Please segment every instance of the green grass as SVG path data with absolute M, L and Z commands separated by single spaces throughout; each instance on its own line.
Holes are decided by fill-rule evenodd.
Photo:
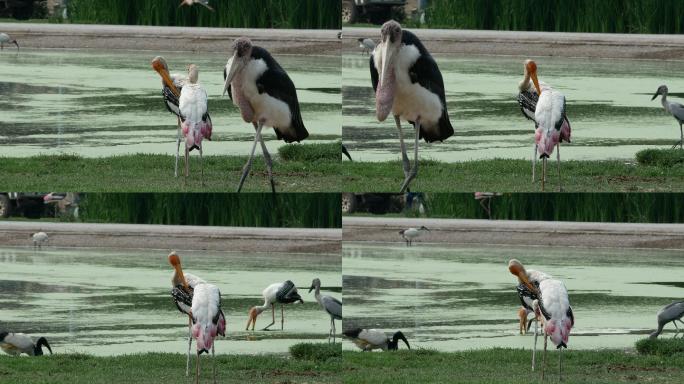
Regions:
M 344 383 L 390 384 L 403 383 L 529 383 L 541 382 L 539 372 L 530 372 L 530 350 L 510 349 L 490 349 L 473 351 L 449 353 L 426 350 L 402 350 L 390 353 L 343 352 L 345 372 Z M 633 352 L 617 350 L 583 351 L 568 349 L 563 354 L 563 383 L 642 383 L 646 382 L 669 383 L 680 383 L 684 373 L 684 354 L 667 357 L 639 355 Z M 558 352 L 552 349 L 548 354 L 546 382 L 558 382 Z M 541 353 L 537 356 L 541 359 Z
M 283 160 L 292 161 L 314 162 L 315 161 L 340 161 L 342 150 L 341 142 L 334 143 L 322 143 L 302 145 L 291 145 L 281 146 L 278 150 L 278 154 Z
M 672 167 L 678 165 L 684 164 L 684 150 L 676 149 L 648 149 L 637 152 L 636 157 L 639 164 L 667 167 Z
M 661 338 L 653 339 L 648 338 L 640 340 L 636 343 L 637 351 L 642 354 L 664 356 L 684 355 L 684 338 Z
M 39 190 L 59 190 L 89 192 L 181 192 L 185 191 L 206 192 L 235 192 L 247 158 L 240 156 L 205 156 L 204 161 L 204 187 L 200 183 L 200 164 L 198 154 L 192 152 L 190 160 L 190 175 L 186 185 L 180 169 L 178 179 L 173 176 L 174 156 L 162 155 L 140 154 L 99 158 L 84 158 L 72 155 L 48 155 L 25 158 L 0 158 L 0 190 L 34 191 Z M 284 161 L 274 158 L 274 174 L 277 192 L 325 192 L 338 191 L 340 187 L 339 177 L 341 170 L 340 155 L 337 151 L 335 161 Z M 256 157 L 251 172 L 243 187 L 243 192 L 270 191 L 270 185 L 262 157 Z M 178 167 L 182 169 L 183 160 L 181 156 Z
M 480 191 L 513 192 L 541 192 L 541 182 L 531 183 L 531 162 L 526 160 L 494 159 L 451 163 L 445 163 L 429 160 L 421 160 L 418 175 L 411 185 L 411 191 L 429 192 Z M 672 167 L 644 166 L 617 161 L 562 161 L 563 191 L 570 192 L 669 192 L 684 191 L 684 167 Z M 398 192 L 403 179 L 402 165 L 398 160 L 389 162 L 344 162 L 342 169 L 342 190 L 352 192 Z M 558 180 L 555 159 L 548 163 L 549 176 L 547 177 L 546 190 L 551 192 L 558 191 Z M 541 175 L 541 167 L 538 161 L 537 176 Z
M 341 360 L 342 354 L 341 345 L 340 343 L 330 344 L 299 343 L 294 345 L 289 348 L 291 356 L 299 360 L 305 360 L 322 362 L 334 359 Z

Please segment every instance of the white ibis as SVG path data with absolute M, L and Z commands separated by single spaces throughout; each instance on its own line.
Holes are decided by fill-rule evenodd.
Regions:
M 650 334 L 650 338 L 657 338 L 660 334 L 666 324 L 672 322 L 676 329 L 676 333 L 681 332 L 677 326 L 676 321 L 678 321 L 684 325 L 682 318 L 684 315 L 684 301 L 678 301 L 670 304 L 662 308 L 657 314 L 658 327 L 657 330 Z
M 194 149 L 198 149 L 200 157 L 201 175 L 202 186 L 204 184 L 203 173 L 203 146 L 202 142 L 204 138 L 211 141 L 212 129 L 212 123 L 207 111 L 207 94 L 205 90 L 198 82 L 198 69 L 196 65 L 190 64 L 188 68 L 188 80 L 184 87 L 180 90 L 179 105 L 180 112 L 184 119 L 181 125 L 181 130 L 185 138 L 185 178 L 187 179 L 189 172 L 189 153 Z
M 272 189 L 275 194 L 275 186 L 272 170 L 272 161 L 262 136 L 261 131 L 264 126 L 273 127 L 278 139 L 289 143 L 302 141 L 309 135 L 302 120 L 295 86 L 286 72 L 265 48 L 254 46 L 246 36 L 234 40 L 232 57 L 228 61 L 224 70 L 224 94 L 228 93 L 232 101 L 240 110 L 244 122 L 252 123 L 256 131 L 254 141 L 249 158 L 243 170 L 237 190 L 239 193 L 251 168 L 257 143 L 261 145 Z
M 196 363 L 196 383 L 199 383 L 200 371 L 200 357 L 202 353 L 208 353 L 211 348 L 213 367 L 213 375 L 214 383 L 216 383 L 216 377 L 215 354 L 214 341 L 216 336 L 225 332 L 225 318 L 221 309 L 221 302 L 220 291 L 215 285 L 207 283 L 199 283 L 194 287 L 192 302 L 192 334 L 196 341 L 197 358 Z
M 680 149 L 684 148 L 684 131 L 682 125 L 684 122 L 684 105 L 679 103 L 671 102 L 667 100 L 668 92 L 668 87 L 665 85 L 661 85 L 657 90 L 652 99 L 653 101 L 658 95 L 662 95 L 661 103 L 665 111 L 669 113 L 676 119 L 679 124 L 680 128 L 680 141 L 671 148 L 675 149 L 678 144 L 680 147 Z
M 508 268 L 511 274 L 517 277 L 519 282 L 516 288 L 520 301 L 522 307 L 518 314 L 520 322 L 521 334 L 524 327 L 525 334 L 531 323 L 525 325 L 528 313 L 534 313 L 535 315 L 531 321 L 535 321 L 534 340 L 534 346 L 532 350 L 532 371 L 535 371 L 536 359 L 536 349 L 538 337 L 538 321 L 540 318 L 533 308 L 533 302 L 539 298 L 539 284 L 545 280 L 553 277 L 543 272 L 530 269 L 530 270 L 525 269 L 523 265 L 516 259 L 511 259 L 508 264 Z
M 18 42 L 14 39 L 11 38 L 8 34 L 4 33 L 0 33 L 0 50 L 4 48 L 4 44 L 11 43 L 16 45 L 17 49 L 18 50 L 19 50 L 19 46 Z
M 215 11 L 214 10 L 209 4 L 209 0 L 182 0 L 179 6 L 179 8 L 183 6 L 184 5 L 191 6 L 194 4 L 199 4 L 205 7 L 211 11 Z
M 381 27 L 381 40 L 370 59 L 370 71 L 373 88 L 376 94 L 376 117 L 381 122 L 385 120 L 389 114 L 393 114 L 399 134 L 404 174 L 405 178 L 401 186 L 401 193 L 407 190 L 411 181 L 418 175 L 418 144 L 421 137 L 428 143 L 444 140 L 453 135 L 454 131 L 447 112 L 443 79 L 436 62 L 418 38 L 411 32 L 402 30 L 401 25 L 391 19 Z M 401 126 L 402 119 L 412 124 L 415 130 L 414 165 L 411 169 L 404 142 Z
M 525 71 L 525 77 L 519 85 L 523 97 L 519 93 L 519 101 L 524 115 L 529 118 L 534 97 L 532 93 L 535 89 L 538 99 L 534 107 L 535 135 L 535 143 L 533 161 L 533 182 L 537 154 L 542 160 L 542 191 L 544 191 L 546 178 L 547 159 L 551 156 L 555 147 L 557 147 L 557 160 L 559 183 L 559 190 L 562 190 L 562 186 L 560 162 L 560 143 L 562 139 L 570 142 L 571 132 L 569 121 L 566 116 L 566 103 L 564 95 L 547 84 L 539 82 L 537 75 L 537 64 L 531 60 L 527 60 L 524 65 Z M 521 97 L 529 99 L 521 101 Z M 527 89 L 524 88 L 527 83 Z
M 49 236 L 44 232 L 37 232 L 30 235 L 33 243 L 34 248 L 38 247 L 40 250 L 43 244 L 48 244 L 49 240 Z
M 261 306 L 255 306 L 249 309 L 249 317 L 246 328 L 248 331 L 251 323 L 253 332 L 256 322 L 257 316 L 267 309 L 270 306 L 272 310 L 272 323 L 261 330 L 268 330 L 275 322 L 275 304 L 277 303 L 281 304 L 281 330 L 284 330 L 284 305 L 299 301 L 303 304 L 303 300 L 297 291 L 295 284 L 292 281 L 288 280 L 282 283 L 275 283 L 268 286 L 261 292 L 264 299 L 264 304 Z
M 52 350 L 46 338 L 45 337 L 41 337 L 34 343 L 31 337 L 22 333 L 18 333 L 0 332 L 0 347 L 5 353 L 17 356 L 22 354 L 26 354 L 30 356 L 42 356 L 43 354 L 42 346 L 45 346 L 52 355 Z
M 408 349 L 410 349 L 409 342 L 401 331 L 398 331 L 394 333 L 391 340 L 383 331 L 375 329 L 365 329 L 357 328 L 342 333 L 347 337 L 351 338 L 355 345 L 364 351 L 371 351 L 374 349 L 380 349 L 384 351 L 398 349 L 398 341 L 401 340 L 405 343 Z
M 367 38 L 358 38 L 359 46 L 362 50 L 361 54 L 367 53 L 370 55 L 373 51 L 375 49 L 376 45 L 373 39 Z
M 536 106 L 537 106 L 539 95 L 531 78 L 533 72 L 536 76 L 536 63 L 531 60 L 526 60 L 523 65 L 524 71 L 524 77 L 519 84 L 518 102 L 522 113 L 526 118 L 535 122 L 535 132 L 538 127 L 535 118 Z M 571 143 L 571 126 L 566 114 L 563 117 L 564 120 L 560 129 L 559 146 L 563 141 Z M 532 164 L 532 182 L 535 182 L 536 161 L 538 146 L 535 137 L 535 143 L 533 151 Z M 549 88 L 546 83 L 537 80 L 541 88 Z
M 427 227 L 423 226 L 417 228 L 409 228 L 398 232 L 406 242 L 406 246 L 409 247 L 412 245 L 413 240 L 417 238 L 426 232 L 431 231 Z
M 186 376 L 190 375 L 189 374 L 190 351 L 192 342 L 192 304 L 194 289 L 197 285 L 206 283 L 204 280 L 195 275 L 188 273 L 184 273 L 182 269 L 180 259 L 176 252 L 171 252 L 168 257 L 169 262 L 174 269 L 174 274 L 172 278 L 172 297 L 176 306 L 180 312 L 188 315 L 188 347 L 186 365 Z M 225 316 L 221 311 L 218 331 L 218 335 L 225 336 Z
M 320 279 L 316 278 L 312 281 L 312 284 L 308 293 L 315 289 L 315 298 L 321 307 L 330 317 L 330 329 L 328 339 L 329 343 L 332 335 L 334 344 L 336 335 L 335 320 L 342 320 L 342 302 L 335 298 L 330 296 L 320 294 L 320 288 L 321 284 Z

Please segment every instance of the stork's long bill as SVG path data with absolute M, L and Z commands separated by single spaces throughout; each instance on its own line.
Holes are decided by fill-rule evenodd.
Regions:
M 381 68 L 378 86 L 376 93 L 376 116 L 379 121 L 384 121 L 391 111 L 394 99 L 396 82 L 395 71 L 395 58 L 401 41 L 391 41 L 390 36 L 384 36 L 385 40 L 381 44 L 380 53 L 381 51 Z
M 537 91 L 537 95 L 541 95 L 542 91 L 537 77 L 537 66 L 535 62 L 531 60 L 529 60 L 526 64 L 526 69 Z
M 227 74 L 224 85 L 223 95 L 225 95 L 231 83 L 235 77 L 246 65 L 250 57 L 240 57 L 238 54 L 238 50 L 235 50 L 234 54 L 228 61 L 226 65 L 226 74 Z
M 168 257 L 169 263 L 174 267 L 175 273 L 173 279 L 174 286 L 178 284 L 182 284 L 186 291 L 189 292 L 190 290 L 189 286 L 186 280 L 181 267 L 180 260 L 179 256 L 173 251 Z
M 528 277 L 524 267 L 518 260 L 513 259 L 509 262 L 509 266 L 508 266 L 510 273 L 518 277 L 519 281 L 524 284 L 533 292 L 537 294 L 540 293 L 538 289 L 535 285 L 531 283 Z
M 161 76 L 164 83 L 167 87 L 171 89 L 175 96 L 180 96 L 180 93 L 174 84 L 171 78 L 167 67 L 162 57 L 155 57 L 152 62 L 152 66 L 155 71 Z

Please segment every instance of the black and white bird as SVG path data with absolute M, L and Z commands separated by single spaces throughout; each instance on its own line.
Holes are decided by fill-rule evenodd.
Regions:
M 380 349 L 384 351 L 398 350 L 398 341 L 401 340 L 405 343 L 408 349 L 410 349 L 409 342 L 401 331 L 398 331 L 394 333 L 391 339 L 381 330 L 373 329 L 365 329 L 357 328 L 342 333 L 347 337 L 351 338 L 355 345 L 364 351 L 371 351 L 374 349 Z
M 680 329 L 677 326 L 676 322 L 678 321 L 684 325 L 684 321 L 681 320 L 684 316 L 684 301 L 678 301 L 670 304 L 664 307 L 657 313 L 657 317 L 658 327 L 654 332 L 650 334 L 650 338 L 657 338 L 663 330 L 664 326 L 668 323 L 672 322 L 676 329 L 676 333 L 680 333 Z
M 179 6 L 179 8 L 183 6 L 184 5 L 191 6 L 194 4 L 199 4 L 211 11 L 215 11 L 214 10 L 209 4 L 209 0 L 182 0 Z
M 224 94 L 228 93 L 234 104 L 239 108 L 244 121 L 252 124 L 256 130 L 254 142 L 247 162 L 243 170 L 237 190 L 239 193 L 251 168 L 257 143 L 260 143 L 263 152 L 272 190 L 275 194 L 275 186 L 272 170 L 272 161 L 262 136 L 262 128 L 266 126 L 273 127 L 278 139 L 283 140 L 287 143 L 299 142 L 307 138 L 309 134 L 303 123 L 295 86 L 286 72 L 267 50 L 258 46 L 254 46 L 248 38 L 242 37 L 235 40 L 233 47 L 233 52 L 224 69 Z
M 661 85 L 657 90 L 652 99 L 653 101 L 658 95 L 662 95 L 661 103 L 665 111 L 672 115 L 677 121 L 680 127 L 680 141 L 671 148 L 675 149 L 679 144 L 680 149 L 684 149 L 684 131 L 682 126 L 684 122 L 684 105 L 679 103 L 671 102 L 667 100 L 668 92 L 668 87 L 665 85 Z
M 322 295 L 320 293 L 320 288 L 321 284 L 320 279 L 316 278 L 313 281 L 308 293 L 315 289 L 315 298 L 321 307 L 330 317 L 330 329 L 328 339 L 329 343 L 331 337 L 335 343 L 336 333 L 335 320 L 342 320 L 342 302 L 332 296 Z
M 376 95 L 376 117 L 382 123 L 391 112 L 394 117 L 399 134 L 404 174 L 404 180 L 400 188 L 401 192 L 406 191 L 418 172 L 418 143 L 421 138 L 429 143 L 444 140 L 453 135 L 454 131 L 447 112 L 444 85 L 442 75 L 435 61 L 416 35 L 401 28 L 400 24 L 392 20 L 383 25 L 381 31 L 381 40 L 370 59 L 370 69 L 372 85 Z M 412 124 L 415 130 L 414 165 L 411 169 L 403 138 L 401 123 L 402 118 Z
M 45 346 L 52 355 L 52 350 L 46 338 L 45 337 L 41 337 L 34 343 L 31 337 L 22 333 L 18 333 L 0 332 L 0 347 L 5 353 L 17 356 L 22 354 L 26 354 L 30 356 L 39 356 L 43 355 L 42 347 Z
M 402 230 L 398 232 L 402 237 L 406 243 L 406 247 L 410 247 L 415 239 L 419 237 L 426 232 L 431 231 L 427 227 L 423 226 L 417 228 L 410 228 Z
M 196 366 L 196 383 L 199 384 L 201 353 L 208 353 L 211 349 L 213 368 L 213 380 L 216 384 L 215 341 L 216 335 L 225 335 L 226 324 L 225 317 L 221 308 L 221 295 L 217 286 L 207 283 L 199 283 L 194 288 L 191 308 L 192 318 L 192 335 L 196 340 L 196 349 L 197 353 Z
M 48 237 L 47 233 L 40 231 L 42 232 L 38 232 L 31 234 L 32 243 L 34 248 L 39 247 L 37 248 L 41 249 L 43 244 L 48 244 L 49 240 L 49 235 Z
M 249 317 L 246 328 L 248 331 L 251 324 L 253 332 L 256 323 L 257 317 L 260 314 L 270 307 L 272 310 L 272 322 L 261 330 L 268 330 L 275 322 L 275 307 L 276 303 L 281 304 L 281 330 L 284 330 L 284 305 L 298 302 L 305 303 L 298 293 L 296 286 L 292 281 L 288 280 L 282 283 L 274 283 L 265 288 L 262 292 L 264 303 L 262 306 L 255 306 L 249 309 Z
M 19 46 L 18 42 L 14 39 L 11 38 L 8 34 L 4 33 L 0 33 L 0 50 L 4 49 L 4 45 L 9 43 L 14 44 L 16 45 L 17 49 L 18 50 L 19 50 Z
M 374 50 L 376 46 L 376 45 L 373 39 L 367 38 L 358 38 L 359 46 L 362 50 L 361 53 L 362 55 L 366 53 L 370 55 Z

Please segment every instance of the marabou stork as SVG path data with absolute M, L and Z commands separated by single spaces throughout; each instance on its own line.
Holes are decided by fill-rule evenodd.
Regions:
M 410 349 L 409 342 L 401 331 L 398 331 L 394 333 L 391 340 L 383 331 L 375 329 L 365 329 L 357 328 L 344 332 L 343 334 L 351 339 L 357 347 L 364 351 L 371 351 L 374 349 L 380 349 L 384 351 L 398 350 L 398 341 L 401 340 L 405 343 L 408 349 Z
M 4 49 L 4 44 L 9 43 L 15 44 L 17 48 L 17 50 L 19 50 L 19 46 L 18 42 L 14 39 L 11 39 L 11 38 L 8 34 L 4 33 L 0 33 L 0 50 Z
M 202 353 L 208 353 L 211 348 L 213 367 L 213 375 L 214 383 L 216 383 L 216 376 L 215 355 L 214 340 L 216 336 L 224 333 L 226 324 L 224 315 L 221 309 L 221 302 L 220 291 L 215 285 L 207 283 L 199 283 L 194 288 L 192 300 L 192 335 L 196 340 L 197 359 L 196 362 L 196 383 L 199 383 L 200 369 L 200 357 Z
M 262 292 L 264 303 L 262 306 L 255 306 L 249 309 L 249 317 L 246 328 L 248 331 L 251 324 L 253 332 L 257 320 L 257 316 L 267 309 L 270 306 L 272 310 L 272 322 L 261 330 L 268 330 L 275 322 L 275 303 L 281 303 L 281 330 L 284 330 L 284 305 L 299 301 L 303 304 L 303 300 L 297 291 L 295 284 L 292 281 L 288 280 L 282 283 L 274 283 L 265 288 Z
M 295 86 L 286 72 L 265 48 L 254 46 L 246 36 L 234 40 L 232 57 L 228 61 L 224 70 L 224 94 L 228 93 L 232 101 L 240 110 L 244 122 L 252 123 L 256 131 L 254 142 L 249 158 L 243 170 L 237 190 L 239 193 L 251 168 L 257 143 L 261 145 L 272 189 L 275 194 L 275 184 L 273 179 L 271 158 L 261 134 L 263 126 L 272 126 L 278 139 L 283 140 L 287 143 L 299 142 L 309 136 L 302 120 Z
M 342 320 L 342 302 L 332 296 L 322 295 L 320 293 L 320 288 L 321 284 L 320 279 L 316 278 L 313 281 L 308 293 L 315 289 L 315 298 L 321 307 L 330 317 L 330 327 L 328 342 L 330 342 L 330 337 L 332 336 L 334 344 L 336 335 L 335 320 Z
M 52 350 L 46 338 L 44 337 L 40 337 L 35 344 L 31 337 L 22 333 L 18 333 L 0 332 L 0 347 L 5 353 L 17 356 L 23 353 L 32 356 L 42 356 L 43 354 L 42 346 L 45 346 L 52 355 Z
M 49 240 L 49 239 L 48 235 L 44 232 L 37 232 L 30 235 L 33 243 L 34 248 L 39 247 L 37 248 L 41 249 L 43 244 L 48 244 Z
M 412 245 L 413 240 L 417 238 L 427 231 L 427 232 L 431 231 L 426 227 L 422 226 L 418 228 L 409 228 L 398 232 L 406 242 L 406 246 L 409 247 Z
M 526 60 L 523 65 L 524 71 L 524 78 L 519 84 L 518 102 L 524 117 L 535 122 L 535 133 L 538 127 L 535 118 L 536 107 L 538 102 L 539 96 L 535 87 L 534 83 L 531 79 L 533 72 L 536 78 L 536 63 L 531 60 Z M 562 115 L 564 120 L 560 129 L 559 147 L 562 142 L 571 142 L 571 126 L 566 114 Z M 532 166 L 532 182 L 535 182 L 536 161 L 538 146 L 535 138 L 535 144 L 533 149 Z M 546 83 L 537 80 L 541 88 L 549 88 Z
M 661 85 L 657 90 L 652 99 L 653 101 L 658 95 L 662 95 L 661 103 L 665 111 L 669 113 L 676 119 L 679 124 L 680 128 L 680 141 L 671 148 L 675 149 L 678 144 L 682 150 L 684 143 L 684 131 L 682 125 L 684 122 L 684 105 L 679 103 L 671 102 L 667 100 L 668 91 L 668 87 L 665 85 Z
M 447 112 L 444 86 L 442 76 L 435 61 L 416 35 L 408 31 L 402 30 L 401 25 L 391 19 L 381 27 L 381 40 L 370 59 L 370 71 L 373 88 L 376 94 L 376 116 L 379 121 L 384 121 L 391 112 L 393 114 L 399 134 L 404 174 L 405 178 L 400 189 L 402 193 L 407 190 L 411 181 L 418 175 L 418 144 L 421 137 L 428 143 L 444 140 L 453 135 L 454 131 Z M 415 128 L 414 165 L 411 169 L 404 142 L 401 126 L 401 119 L 407 120 Z
M 658 327 L 657 330 L 650 334 L 650 338 L 657 338 L 660 334 L 667 323 L 672 322 L 676 329 L 676 333 L 679 333 L 680 331 L 676 324 L 676 320 L 683 324 L 682 318 L 684 315 L 684 301 L 678 301 L 670 304 L 662 308 L 657 314 Z

